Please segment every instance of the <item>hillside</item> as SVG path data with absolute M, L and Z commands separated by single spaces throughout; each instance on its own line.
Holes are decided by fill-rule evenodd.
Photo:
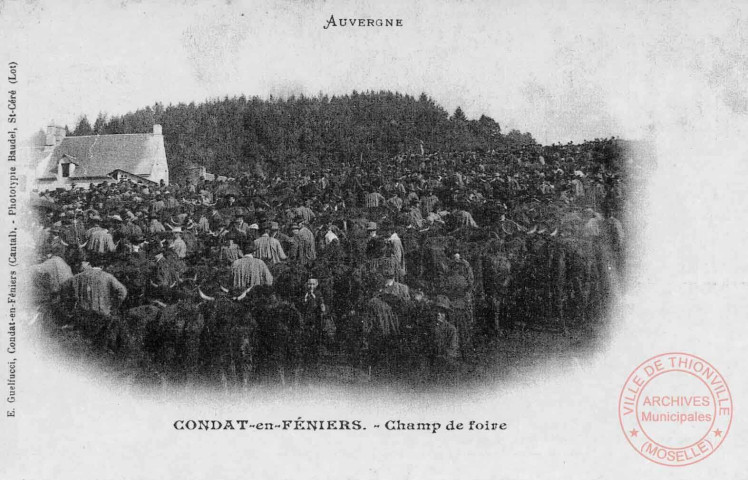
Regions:
M 493 119 L 483 114 L 478 120 L 468 120 L 460 108 L 451 115 L 425 94 L 416 97 L 383 91 L 360 93 L 354 91 L 350 95 L 259 99 L 244 96 L 165 106 L 159 103 L 119 116 L 111 116 L 101 113 L 92 125 L 84 115 L 69 135 L 148 133 L 155 122 L 162 125 L 172 179 L 180 179 L 186 167 L 203 164 L 209 171 L 232 176 L 257 164 L 270 173 L 282 164 L 285 172 L 292 172 L 311 167 L 330 166 L 340 163 L 374 161 L 400 154 L 419 153 L 422 143 L 425 152 L 441 151 L 490 150 L 511 143 L 536 143 L 531 135 L 514 130 L 502 135 L 500 125 Z

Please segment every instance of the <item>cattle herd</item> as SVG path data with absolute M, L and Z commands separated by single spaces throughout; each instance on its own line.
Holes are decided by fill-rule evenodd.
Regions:
M 642 167 L 628 157 L 622 141 L 603 138 L 574 145 L 510 145 L 487 152 L 441 152 L 398 156 L 366 165 L 355 161 L 298 169 L 280 165 L 269 174 L 258 170 L 221 180 L 189 179 L 167 185 L 128 180 L 63 188 L 37 193 L 23 227 L 34 240 L 36 261 L 28 277 L 38 324 L 52 337 L 77 336 L 78 345 L 166 382 L 216 385 L 230 389 L 268 382 L 291 386 L 315 381 L 335 370 L 352 382 L 415 376 L 430 381 L 459 378 L 466 367 L 484 362 L 487 349 L 502 349 L 502 340 L 518 330 L 563 336 L 602 323 L 611 300 L 622 287 L 627 266 L 628 204 L 639 192 Z

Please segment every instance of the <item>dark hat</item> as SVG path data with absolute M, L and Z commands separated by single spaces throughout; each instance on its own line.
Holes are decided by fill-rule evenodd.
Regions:
M 441 308 L 447 310 L 451 310 L 452 308 L 449 299 L 444 295 L 438 295 L 435 300 L 434 303 L 434 307 L 439 308 Z
M 227 234 L 226 233 L 225 240 L 227 241 L 231 240 L 237 243 L 238 243 L 246 238 L 238 232 L 231 232 Z
M 387 265 L 383 270 L 382 272 L 384 276 L 388 278 L 392 278 L 396 276 L 396 269 L 394 265 Z
M 291 225 L 291 230 L 299 230 L 301 228 L 299 224 L 295 223 Z

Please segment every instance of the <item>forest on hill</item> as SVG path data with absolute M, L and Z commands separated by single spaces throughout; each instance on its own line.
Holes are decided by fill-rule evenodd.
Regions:
M 466 151 L 486 151 L 506 145 L 536 143 L 531 135 L 514 130 L 503 134 L 498 122 L 484 114 L 476 120 L 468 119 L 459 106 L 451 115 L 426 94 L 417 97 L 386 91 L 353 93 L 340 96 L 292 96 L 288 98 L 228 97 L 197 103 L 170 105 L 159 103 L 124 114 L 111 116 L 101 112 L 92 124 L 86 116 L 81 116 L 70 135 L 150 133 L 154 124 L 161 124 L 172 179 L 180 179 L 188 167 L 205 166 L 209 172 L 226 175 L 234 175 L 257 166 L 265 172 L 293 172 L 303 168 L 326 168 L 340 163 L 375 161 L 401 154 L 420 153 L 422 144 L 425 152 Z

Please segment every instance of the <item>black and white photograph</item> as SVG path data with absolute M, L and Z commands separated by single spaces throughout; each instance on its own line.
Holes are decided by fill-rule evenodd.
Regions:
M 73 355 L 84 355 L 110 374 L 145 384 L 210 384 L 213 388 L 292 387 L 320 381 L 391 383 L 418 385 L 491 381 L 535 357 L 579 355 L 604 337 L 607 309 L 625 285 L 627 196 L 635 195 L 648 166 L 636 163 L 629 143 L 616 137 L 541 146 L 530 133 L 502 132 L 500 124 L 484 114 L 469 120 L 459 106 L 451 114 L 424 93 L 418 98 L 391 91 L 354 92 L 347 95 L 258 99 L 241 96 L 195 104 L 153 105 L 111 119 L 102 113 L 92 124 L 84 114 L 73 128 L 52 125 L 38 132 L 33 195 L 22 227 L 28 229 L 39 261 L 29 269 L 39 329 Z
M 708 473 L 740 479 L 740 452 L 748 445 L 740 419 L 740 397 L 748 388 L 739 369 L 745 346 L 746 269 L 745 240 L 748 108 L 746 7 L 733 2 L 503 2 L 442 0 L 437 2 L 45 1 L 1 2 L 3 88 L 2 248 L 3 268 L 1 451 L 8 453 L 7 478 L 221 478 L 242 475 L 279 478 L 702 478 Z

